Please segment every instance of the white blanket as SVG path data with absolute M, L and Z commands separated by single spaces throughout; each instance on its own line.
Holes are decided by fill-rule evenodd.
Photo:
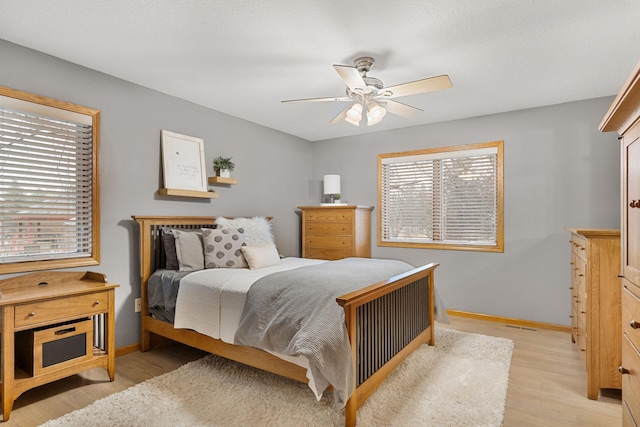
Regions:
M 255 281 L 267 275 L 277 272 L 289 270 L 305 266 L 320 264 L 327 261 L 302 258 L 283 258 L 280 265 L 255 270 L 243 269 L 207 269 L 190 273 L 181 280 L 176 303 L 174 327 L 194 330 L 205 335 L 221 340 L 234 345 L 234 337 L 240 321 L 248 290 Z M 270 352 L 289 362 L 297 364 L 307 370 L 308 384 L 318 400 L 321 399 L 324 389 L 318 386 L 309 366 L 308 360 L 303 356 L 294 357 Z
M 256 280 L 273 273 L 322 263 L 327 261 L 302 258 L 283 258 L 280 265 L 255 270 L 243 269 L 207 269 L 193 272 L 182 278 L 177 298 L 174 327 L 179 328 L 192 329 L 205 335 L 233 344 L 246 298 L 247 291 Z

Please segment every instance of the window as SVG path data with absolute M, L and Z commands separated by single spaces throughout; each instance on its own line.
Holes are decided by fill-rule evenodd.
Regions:
M 94 265 L 99 263 L 99 198 L 98 171 L 99 111 L 7 88 L 0 86 L 0 274 L 26 271 Z
M 390 246 L 503 252 L 503 141 L 378 155 L 379 183 L 378 195 L 379 199 L 378 242 L 379 246 Z

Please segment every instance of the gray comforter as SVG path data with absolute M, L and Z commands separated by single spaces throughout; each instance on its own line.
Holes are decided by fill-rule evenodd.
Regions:
M 349 258 L 272 274 L 256 281 L 249 290 L 238 330 L 235 336 L 235 343 L 293 356 L 303 356 L 307 358 L 319 389 L 324 390 L 330 383 L 333 387 L 336 404 L 342 408 L 354 390 L 354 378 L 349 341 L 344 319 L 344 311 L 336 302 L 337 297 L 413 269 L 411 265 L 400 261 L 362 258 Z

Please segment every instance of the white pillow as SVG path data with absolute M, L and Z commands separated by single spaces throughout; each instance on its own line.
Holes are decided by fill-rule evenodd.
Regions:
M 266 267 L 278 265 L 281 263 L 279 254 L 274 244 L 261 246 L 243 246 L 242 249 L 244 256 L 248 264 L 250 269 L 258 269 Z
M 271 227 L 271 223 L 264 217 L 258 217 L 246 218 L 242 217 L 233 219 L 229 219 L 222 217 L 217 217 L 215 223 L 222 228 L 243 228 L 247 247 L 248 246 L 257 246 L 274 245 L 275 243 Z

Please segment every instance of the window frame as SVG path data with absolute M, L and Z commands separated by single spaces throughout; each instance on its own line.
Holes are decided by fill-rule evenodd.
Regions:
M 80 267 L 100 264 L 100 196 L 99 173 L 100 121 L 100 110 L 82 106 L 6 87 L 0 85 L 0 95 L 9 98 L 13 98 L 17 100 L 87 116 L 91 118 L 92 126 L 92 198 L 91 202 L 92 214 L 92 236 L 91 255 L 83 257 L 77 257 L 4 263 L 0 263 L 0 274 L 4 274 L 64 268 Z
M 473 251 L 484 252 L 504 252 L 504 164 L 503 160 L 504 154 L 504 140 L 495 141 L 473 144 L 433 148 L 382 154 L 378 154 L 378 246 L 387 247 L 419 248 L 428 249 Z M 455 243 L 429 242 L 391 241 L 383 240 L 383 159 L 398 157 L 406 157 L 464 151 L 482 149 L 497 148 L 496 167 L 496 243 L 492 245 L 486 245 Z

